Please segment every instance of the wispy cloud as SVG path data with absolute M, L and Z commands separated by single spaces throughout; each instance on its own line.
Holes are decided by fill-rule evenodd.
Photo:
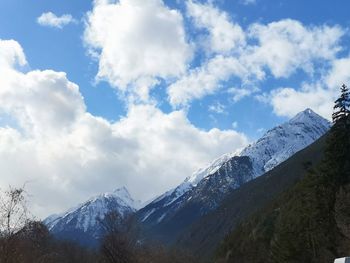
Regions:
M 223 89 L 227 89 L 233 79 L 237 82 L 238 89 L 228 89 L 233 95 L 233 103 L 254 93 L 258 93 L 264 88 L 261 84 L 268 79 L 287 79 L 297 72 L 302 71 L 310 77 L 320 73 L 325 68 L 318 65 L 330 65 L 337 57 L 342 49 L 340 42 L 345 33 L 345 29 L 337 25 L 330 26 L 326 24 L 311 26 L 304 24 L 297 20 L 289 19 L 284 19 L 266 24 L 262 23 L 252 23 L 245 30 L 231 18 L 228 13 L 209 3 L 205 4 L 189 1 L 187 5 L 187 11 L 188 15 L 198 29 L 203 30 L 198 40 L 210 44 L 206 51 L 211 54 L 201 64 L 191 68 L 182 76 L 168 87 L 169 102 L 175 107 L 186 106 L 194 100 L 198 100 L 208 95 L 214 94 Z
M 257 0 L 241 0 L 241 3 L 244 5 L 250 5 L 258 3 L 257 2 Z
M 209 106 L 208 110 L 215 113 L 219 114 L 223 114 L 226 113 L 225 109 L 226 107 L 222 104 L 219 102 L 217 102 Z
M 72 17 L 73 16 L 69 14 L 65 14 L 61 16 L 58 16 L 51 12 L 46 12 L 37 18 L 37 23 L 42 26 L 47 26 L 61 29 L 65 26 L 72 23 L 77 23 L 77 20 Z

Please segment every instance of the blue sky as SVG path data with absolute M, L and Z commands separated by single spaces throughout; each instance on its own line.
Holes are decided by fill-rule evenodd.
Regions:
M 44 183 L 54 186 L 55 182 L 62 179 L 65 183 L 56 193 L 60 197 L 70 191 L 77 191 L 76 200 L 83 200 L 90 195 L 115 187 L 126 185 L 137 198 L 147 199 L 177 184 L 192 172 L 224 152 L 236 150 L 261 136 L 263 132 L 284 121 L 308 106 L 326 118 L 330 116 L 332 102 L 341 84 L 350 80 L 350 73 L 343 69 L 350 65 L 349 34 L 350 19 L 348 13 L 350 3 L 345 0 L 322 1 L 310 0 L 255 0 L 171 1 L 151 0 L 148 7 L 139 0 L 107 1 L 57 0 L 53 1 L 1 0 L 0 5 L 0 41 L 13 40 L 22 48 L 27 62 L 20 66 L 11 64 L 10 69 L 28 78 L 31 72 L 39 70 L 42 79 L 51 79 L 46 69 L 66 73 L 66 77 L 54 76 L 76 84 L 79 90 L 70 94 L 71 88 L 63 93 L 67 100 L 55 108 L 50 103 L 34 104 L 33 99 L 17 100 L 0 108 L 0 122 L 7 137 L 11 128 L 20 133 L 15 149 L 32 145 L 30 149 L 39 155 L 44 153 L 40 147 L 53 149 L 43 154 L 48 158 L 36 157 L 30 172 L 43 175 L 33 179 L 33 189 L 39 198 L 48 193 L 40 189 Z M 83 137 L 89 156 L 95 155 L 90 175 L 75 181 L 76 170 L 85 171 L 79 146 L 67 150 L 76 153 L 76 164 L 71 159 L 67 165 L 73 169 L 66 172 L 57 168 L 63 161 L 52 140 L 46 141 L 53 136 L 70 140 L 77 135 L 69 145 L 73 145 Z M 99 125 L 110 126 L 111 141 L 101 143 L 95 134 L 89 135 L 83 133 L 80 119 L 89 115 Z M 6 165 L 9 177 L 0 182 L 0 186 L 32 180 L 31 176 L 23 176 L 21 171 L 14 171 L 9 160 Z M 69 14 L 72 20 L 59 27 L 46 22 L 38 23 L 38 17 L 50 11 L 58 17 Z M 44 210 L 54 211 L 73 205 L 53 200 L 50 208 L 39 202 L 34 205 L 41 216 Z M 50 119 L 65 119 L 74 114 L 83 114 L 74 121 L 74 128 L 65 130 L 62 124 Z M 151 182 L 154 175 L 154 189 L 141 194 L 136 182 Z M 138 168 L 129 175 L 130 167 L 120 164 L 134 154 Z M 180 167 L 178 172 L 164 176 L 168 164 L 156 166 L 154 162 L 165 163 L 174 160 L 170 167 Z M 43 93 L 39 79 L 38 84 L 31 86 L 43 99 L 51 93 Z M 99 150 L 118 156 L 118 160 L 99 156 Z M 34 110 L 52 113 L 52 116 L 31 115 Z M 47 130 L 63 129 L 61 134 L 39 130 L 45 125 Z M 149 134 L 136 124 L 153 126 Z M 132 114 L 145 114 L 144 120 L 139 120 Z M 21 117 L 17 111 L 23 108 L 27 115 Z M 175 151 L 168 141 L 173 141 L 179 147 Z M 151 143 L 157 144 L 156 151 L 144 150 L 156 146 Z M 18 96 L 15 84 L 12 97 Z M 116 149 L 109 149 L 105 144 L 115 145 Z M 188 148 L 175 140 L 189 143 Z M 118 150 L 129 144 L 128 151 Z M 147 146 L 141 143 L 149 138 L 150 142 Z M 192 136 L 198 138 L 192 147 Z M 159 155 L 170 155 L 164 161 Z M 15 49 L 15 44 L 9 43 L 10 49 Z M 144 155 L 151 156 L 148 161 L 143 159 Z M 164 132 L 153 132 L 166 127 Z M 62 105 L 68 109 L 61 113 Z M 5 148 L 1 154 L 9 154 Z M 121 138 L 126 141 L 119 145 Z M 50 177 L 47 172 L 55 175 Z
M 88 56 L 82 40 L 84 25 L 82 21 L 85 17 L 87 12 L 92 9 L 92 1 L 38 1 L 34 2 L 21 0 L 3 0 L 0 18 L 0 39 L 16 39 L 24 49 L 31 68 L 40 69 L 50 69 L 67 72 L 68 78 L 79 85 L 89 111 L 94 114 L 115 121 L 125 114 L 124 100 L 119 99 L 115 91 L 106 82 L 95 83 L 94 78 L 98 69 L 96 63 Z M 269 1 L 257 0 L 255 4 L 245 4 L 241 1 L 214 1 L 214 5 L 229 14 L 232 21 L 237 22 L 244 28 L 255 22 L 268 23 L 287 18 L 295 19 L 306 25 L 340 25 L 347 28 L 350 24 L 349 16 L 346 11 L 350 4 L 345 0 L 327 1 L 283 1 L 279 0 Z M 206 129 L 217 127 L 221 129 L 231 129 L 233 121 L 238 123 L 237 129 L 256 139 L 260 136 L 259 129 L 267 129 L 286 119 L 275 115 L 269 105 L 258 103 L 252 98 L 247 98 L 237 103 L 227 101 L 225 94 L 216 94 L 194 102 L 189 109 L 189 118 L 196 126 Z M 70 14 L 80 22 L 77 24 L 71 24 L 62 29 L 39 26 L 36 22 L 37 17 L 48 10 L 58 15 Z M 279 80 L 268 80 L 263 84 L 268 90 L 282 85 L 293 85 L 297 86 L 308 77 L 300 73 L 300 76 Z M 217 102 L 227 106 L 226 114 L 216 114 L 208 111 L 208 106 Z M 170 7 L 178 9 L 185 13 L 185 5 L 183 1 L 166 1 L 165 3 Z M 165 92 L 159 91 L 158 97 L 163 98 L 162 107 L 165 111 L 170 110 L 166 100 L 164 100 Z M 191 37 L 191 30 L 188 35 Z

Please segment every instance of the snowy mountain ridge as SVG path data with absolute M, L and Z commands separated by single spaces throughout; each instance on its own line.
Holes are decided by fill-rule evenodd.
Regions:
M 330 122 L 317 114 L 310 109 L 307 109 L 297 114 L 297 115 L 287 122 L 272 129 L 265 133 L 265 135 L 253 144 L 245 148 L 239 155 L 242 156 L 247 156 L 252 160 L 253 166 L 254 177 L 259 176 L 269 171 L 282 162 L 286 160 L 295 153 L 306 147 L 315 141 L 328 131 L 331 126 Z
M 268 131 L 258 140 L 254 143 L 248 146 L 239 152 L 225 154 L 213 161 L 210 165 L 195 172 L 192 176 L 188 177 L 178 186 L 162 195 L 140 210 L 140 215 L 141 221 L 154 221 L 150 224 L 156 224 L 164 220 L 172 214 L 194 200 L 203 200 L 208 199 L 206 203 L 211 203 L 209 208 L 201 208 L 201 213 L 205 213 L 205 209 L 214 209 L 217 204 L 221 200 L 220 193 L 223 196 L 232 189 L 239 187 L 240 185 L 261 175 L 269 171 L 290 157 L 297 152 L 303 149 L 315 141 L 328 131 L 331 126 L 330 122 L 317 114 L 310 109 L 306 109 L 288 121 Z M 204 195 L 216 195 L 211 201 Z M 244 157 L 248 158 L 251 168 L 247 168 L 248 162 Z
M 194 187 L 196 187 L 199 182 L 203 179 L 218 171 L 221 166 L 233 157 L 237 155 L 237 152 L 233 152 L 231 153 L 227 153 L 222 155 L 209 164 L 207 167 L 199 169 L 190 176 L 185 179 L 179 186 L 168 191 L 154 200 L 152 201 L 154 202 L 151 203 L 160 201 L 160 200 L 169 196 L 174 196 L 171 200 L 166 203 L 166 205 L 169 205 L 175 201 L 184 194 L 188 191 Z
M 299 113 L 289 121 L 266 132 L 264 136 L 254 143 L 239 151 L 222 155 L 207 167 L 203 169 L 200 169 L 184 182 L 190 182 L 193 187 L 202 179 L 214 173 L 225 163 L 234 156 L 247 156 L 253 161 L 254 177 L 257 177 L 269 171 L 287 159 L 298 151 L 306 147 L 323 135 L 330 129 L 331 123 L 308 108 L 305 110 Z
M 52 215 L 46 218 L 44 221 L 51 233 L 64 236 L 64 233 L 85 233 L 97 239 L 102 236 L 102 229 L 99 222 L 102 221 L 107 213 L 114 211 L 118 213 L 123 217 L 124 217 L 137 211 L 141 203 L 133 199 L 126 188 L 122 187 L 117 189 L 112 192 L 109 192 L 95 196 L 85 202 L 58 215 Z

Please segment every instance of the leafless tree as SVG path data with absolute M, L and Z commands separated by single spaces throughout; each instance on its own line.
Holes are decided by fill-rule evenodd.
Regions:
M 101 253 L 105 261 L 111 263 L 128 263 L 135 262 L 134 256 L 135 254 L 135 250 L 136 240 L 132 238 L 131 232 L 132 226 L 132 222 L 131 218 L 125 218 L 116 212 L 111 212 L 106 215 L 103 220 L 100 221 L 105 233 L 101 246 Z
M 6 262 L 11 262 L 13 253 L 14 255 L 16 234 L 25 226 L 28 221 L 28 215 L 24 188 L 15 188 L 9 187 L 9 190 L 5 191 L 0 191 L 0 248 L 1 262 L 8 263 Z

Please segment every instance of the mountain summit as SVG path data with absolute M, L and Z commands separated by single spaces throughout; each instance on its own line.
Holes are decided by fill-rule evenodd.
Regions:
M 244 149 L 240 154 L 240 156 L 248 156 L 252 162 L 253 166 L 253 170 L 254 178 L 270 170 L 293 155 L 293 154 L 309 145 L 328 131 L 331 125 L 330 122 L 318 115 L 310 109 L 306 109 L 298 114 L 289 121 L 268 131 L 263 137 L 253 144 Z
M 303 149 L 315 141 L 328 131 L 331 126 L 330 122 L 317 114 L 310 109 L 306 109 L 298 114 L 290 120 L 266 132 L 259 140 L 237 153 L 229 153 L 222 156 L 214 161 L 208 166 L 199 170 L 189 177 L 181 184 L 177 187 L 167 192 L 137 212 L 137 216 L 144 226 L 146 235 L 152 238 L 160 239 L 164 242 L 170 242 L 174 241 L 181 230 L 202 216 L 215 209 L 231 190 L 239 188 L 243 184 L 269 171 L 299 151 Z
M 53 215 L 45 219 L 44 221 L 51 233 L 60 238 L 74 240 L 85 245 L 95 245 L 98 239 L 103 236 L 103 231 L 100 220 L 103 220 L 106 214 L 113 211 L 118 212 L 121 216 L 125 217 L 135 212 L 140 207 L 140 202 L 133 200 L 128 191 L 124 186 L 111 192 L 104 193 L 91 198 L 85 202 L 59 215 Z

